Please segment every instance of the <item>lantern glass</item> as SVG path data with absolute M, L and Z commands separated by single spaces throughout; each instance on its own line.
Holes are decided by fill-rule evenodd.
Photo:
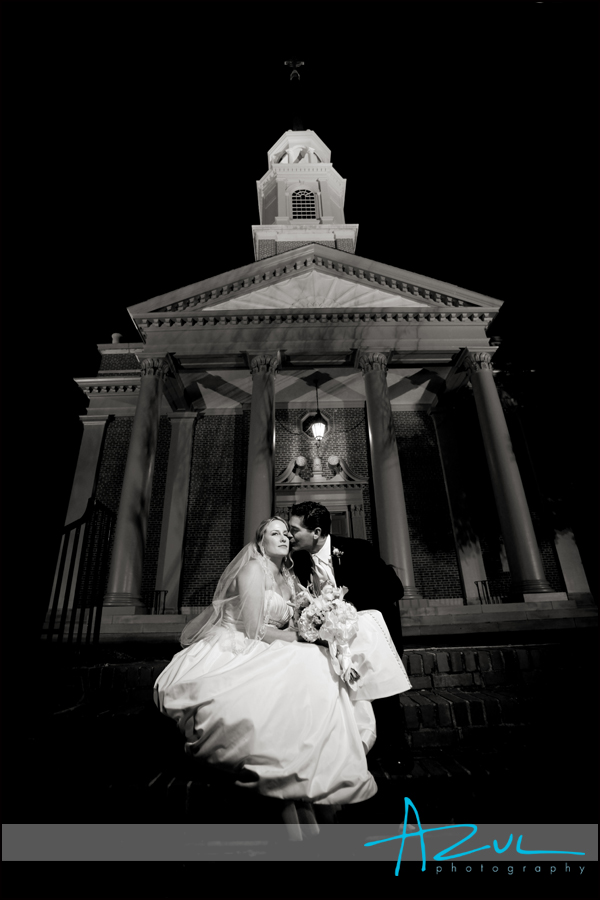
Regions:
M 311 429 L 314 437 L 318 442 L 323 438 L 326 428 L 326 423 L 322 420 L 313 422 Z

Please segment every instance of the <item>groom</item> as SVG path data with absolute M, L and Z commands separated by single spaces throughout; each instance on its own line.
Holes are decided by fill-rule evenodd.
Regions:
M 318 592 L 325 583 L 348 587 L 348 592 L 344 598 L 359 610 L 378 609 L 382 614 L 398 653 L 402 657 L 403 648 L 400 618 L 397 601 L 404 595 L 403 585 L 392 567 L 384 563 L 369 542 L 331 534 L 331 516 L 326 507 L 316 502 L 308 501 L 292 507 L 289 522 L 290 546 L 293 556 L 295 574 L 305 587 L 312 582 Z M 412 768 L 412 756 L 401 728 L 398 695 L 373 701 L 379 739 L 374 748 L 375 756 L 386 777 L 408 773 Z

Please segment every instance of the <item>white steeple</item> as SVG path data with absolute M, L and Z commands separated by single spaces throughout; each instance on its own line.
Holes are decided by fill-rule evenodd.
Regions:
M 305 244 L 318 243 L 351 253 L 355 252 L 358 225 L 346 225 L 344 219 L 344 203 L 346 182 L 330 163 L 331 154 L 329 149 L 313 131 L 299 131 L 291 130 L 286 132 L 268 153 L 268 171 L 257 184 L 260 224 L 252 226 L 255 256 L 256 260 L 277 255 Z

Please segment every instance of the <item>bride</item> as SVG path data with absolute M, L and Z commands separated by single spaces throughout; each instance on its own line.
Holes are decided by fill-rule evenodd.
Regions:
M 360 674 L 356 689 L 352 689 L 334 672 L 328 647 L 304 642 L 290 625 L 296 595 L 301 588 L 292 573 L 287 522 L 277 516 L 260 523 L 255 540 L 246 545 L 221 576 L 211 606 L 187 624 L 180 639 L 183 648 L 160 674 L 155 685 L 155 701 L 161 712 L 175 720 L 184 736 L 186 753 L 235 774 L 237 784 L 289 803 L 313 803 L 331 807 L 365 801 L 377 792 L 376 784 L 367 767 L 366 756 L 377 738 L 371 700 L 407 691 L 412 687 L 378 610 L 359 612 L 359 631 L 350 644 L 353 668 Z

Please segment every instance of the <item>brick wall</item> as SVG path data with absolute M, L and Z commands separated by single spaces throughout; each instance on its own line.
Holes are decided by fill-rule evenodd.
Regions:
M 171 423 L 168 416 L 161 416 L 160 418 L 150 506 L 148 518 L 148 526 L 142 576 L 142 597 L 150 607 L 153 603 L 161 533 L 171 431 Z
M 276 240 L 259 240 L 258 243 L 258 260 L 271 257 L 277 254 L 276 244 Z
M 97 498 L 117 514 L 133 422 L 133 417 L 116 417 L 106 425 L 105 441 L 101 461 L 97 487 Z
M 320 450 L 324 474 L 333 474 L 326 460 L 329 456 L 336 455 L 344 459 L 350 469 L 358 478 L 367 480 L 369 476 L 367 449 L 368 442 L 365 410 L 359 408 L 333 409 L 324 407 L 322 411 L 330 421 L 331 426 L 322 442 Z M 315 442 L 301 432 L 300 420 L 309 410 L 294 410 L 276 410 L 276 475 L 280 474 L 294 457 L 301 455 L 307 458 L 308 464 L 305 471 L 301 473 L 302 477 L 312 477 L 312 459 L 315 454 Z M 366 538 L 372 541 L 372 508 L 370 491 L 367 486 L 363 490 L 363 503 L 365 518 Z
M 325 241 L 303 240 L 298 241 L 287 241 L 277 242 L 277 255 L 293 249 L 311 244 L 316 244 L 325 246 L 335 248 L 335 241 Z
M 190 486 L 181 588 L 181 604 L 210 604 L 217 581 L 227 565 L 243 546 L 247 452 L 249 429 L 249 410 L 241 416 L 228 415 L 199 417 L 195 424 L 191 465 Z
M 423 411 L 393 411 L 402 475 L 416 584 L 423 597 L 430 599 L 462 596 L 451 521 L 436 437 L 432 419 Z
M 102 353 L 101 357 L 99 373 L 117 372 L 134 370 L 139 371 L 140 367 L 136 356 L 132 353 Z

